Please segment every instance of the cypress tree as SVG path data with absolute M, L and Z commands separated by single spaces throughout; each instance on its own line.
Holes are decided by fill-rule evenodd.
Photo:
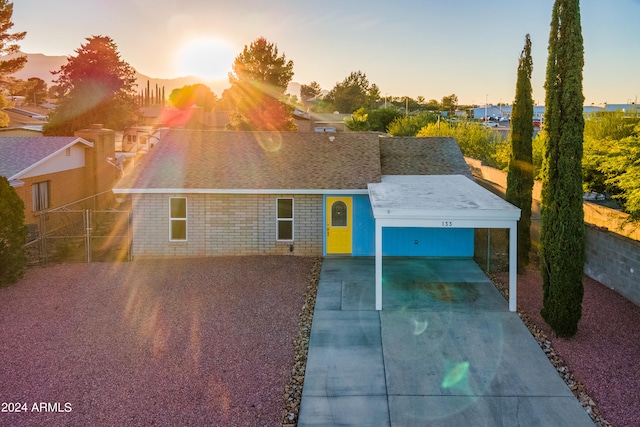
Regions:
M 584 224 L 582 190 L 582 163 L 584 131 L 582 79 L 584 52 L 580 18 L 579 0 L 556 0 L 553 9 L 548 50 L 549 54 L 546 73 L 545 126 L 548 137 L 543 160 L 542 218 L 540 258 L 543 283 L 543 307 L 540 314 L 557 335 L 567 337 L 575 335 L 582 312 L 584 248 Z
M 525 38 L 525 45 L 521 53 L 518 64 L 516 94 L 512 112 L 511 129 L 511 155 L 508 168 L 506 200 L 513 204 L 521 209 L 521 216 L 518 226 L 518 271 L 521 272 L 528 263 L 531 244 L 530 230 L 531 222 L 532 190 L 534 181 L 533 172 L 532 146 L 533 130 L 533 104 L 531 80 L 533 65 L 531 54 L 531 37 L 527 34 Z

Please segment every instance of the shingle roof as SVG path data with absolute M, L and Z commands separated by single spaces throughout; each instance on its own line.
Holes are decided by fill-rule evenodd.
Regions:
M 325 134 L 288 132 L 261 132 L 205 131 L 175 129 L 168 133 L 128 176 L 124 177 L 113 191 L 137 189 L 216 189 L 223 190 L 334 189 L 366 189 L 369 182 L 380 182 L 381 173 L 378 135 L 374 133 L 364 133 L 332 134 L 333 141 Z
M 27 170 L 49 158 L 58 152 L 79 142 L 83 143 L 89 146 L 93 146 L 93 144 L 77 137 L 48 137 L 39 136 L 35 137 L 0 137 L 0 176 L 3 176 L 10 180 L 17 178 Z
M 437 175 L 460 174 L 472 178 L 470 170 L 464 159 L 459 147 L 454 138 L 440 137 L 419 138 L 413 137 L 380 137 L 381 171 L 383 175 Z

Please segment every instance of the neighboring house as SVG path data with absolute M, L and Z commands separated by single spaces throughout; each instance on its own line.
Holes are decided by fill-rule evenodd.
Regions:
M 9 124 L 7 128 L 0 129 L 0 136 L 35 136 L 42 135 L 43 126 L 46 121 L 46 117 L 42 114 L 21 109 L 11 108 L 1 110 L 9 116 Z
M 0 137 L 11 137 L 38 136 L 42 136 L 43 134 L 42 130 L 37 128 L 17 127 L 9 127 L 0 129 Z
M 382 136 L 376 133 L 342 133 L 334 134 L 310 133 L 230 132 L 171 130 L 162 140 L 138 165 L 134 171 L 122 179 L 114 188 L 116 195 L 130 197 L 133 208 L 133 255 L 138 257 L 291 254 L 314 256 L 341 254 L 372 257 L 375 253 L 375 225 L 369 185 L 384 182 L 384 175 L 461 175 L 472 181 L 472 176 L 456 142 L 451 138 L 403 138 Z M 383 252 L 387 255 L 443 256 L 473 257 L 473 229 L 400 227 L 386 230 Z
M 100 125 L 93 128 L 77 132 L 75 137 L 6 137 L 0 136 L 0 175 L 8 179 L 25 204 L 25 222 L 33 230 L 39 223 L 39 217 L 41 212 L 77 201 L 99 193 L 109 191 L 120 176 L 120 170 L 110 163 L 115 159 L 113 131 L 102 129 Z
M 342 132 L 346 132 L 350 131 L 346 125 L 344 120 L 352 118 L 352 114 L 326 113 L 307 112 L 296 109 L 293 113 L 293 118 L 298 128 L 298 132 L 324 132 L 329 133 Z

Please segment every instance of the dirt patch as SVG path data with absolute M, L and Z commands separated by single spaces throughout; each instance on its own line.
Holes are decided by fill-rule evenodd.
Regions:
M 17 285 L 0 289 L 0 323 L 3 329 L 3 338 L 0 344 L 0 394 L 2 402 L 20 403 L 21 412 L 0 413 L 0 425 L 20 426 L 63 425 L 207 425 L 273 426 L 282 423 L 284 390 L 294 365 L 294 340 L 298 334 L 298 319 L 315 259 L 300 257 L 225 257 L 221 258 L 134 261 L 130 263 L 61 264 L 30 269 Z

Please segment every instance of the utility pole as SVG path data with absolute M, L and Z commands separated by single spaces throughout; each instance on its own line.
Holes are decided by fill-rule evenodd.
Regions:
M 485 110 L 484 121 L 486 122 L 488 118 L 487 119 L 488 109 L 488 94 L 486 94 L 485 101 Z

